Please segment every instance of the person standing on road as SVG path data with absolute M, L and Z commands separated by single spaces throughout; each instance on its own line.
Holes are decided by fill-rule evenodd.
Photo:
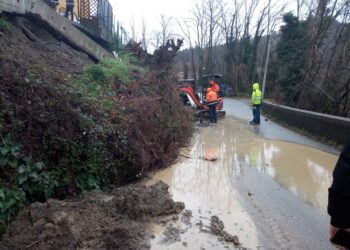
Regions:
M 209 108 L 209 118 L 211 123 L 215 123 L 217 122 L 216 111 L 217 97 L 217 93 L 210 88 L 207 88 L 206 100 L 205 100 L 207 105 Z
M 249 123 L 252 125 L 259 125 L 260 123 L 260 107 L 262 99 L 262 94 L 259 88 L 259 84 L 258 83 L 254 83 L 253 86 L 253 88 L 251 100 L 253 108 L 253 120 Z
M 350 233 L 350 141 L 348 141 L 340 155 L 334 170 L 333 173 L 333 181 L 331 187 L 329 188 L 328 203 L 328 212 L 331 218 L 330 223 L 330 240 L 333 240 L 338 231 L 342 230 L 348 232 L 348 243 L 349 245 Z
M 74 21 L 74 0 L 66 0 L 66 7 L 65 16 L 67 19 L 70 12 L 71 17 L 71 21 Z

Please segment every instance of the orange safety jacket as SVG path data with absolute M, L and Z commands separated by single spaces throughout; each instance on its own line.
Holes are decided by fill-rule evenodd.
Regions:
M 213 91 L 209 91 L 208 93 L 207 91 L 206 98 L 206 102 L 209 103 L 218 101 L 217 97 L 217 93 Z

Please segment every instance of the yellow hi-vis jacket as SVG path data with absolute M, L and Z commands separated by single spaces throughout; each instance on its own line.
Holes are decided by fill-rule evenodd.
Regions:
M 262 100 L 262 94 L 260 90 L 259 89 L 259 85 L 258 83 L 254 83 L 253 85 L 253 89 L 251 101 L 253 105 L 260 105 Z

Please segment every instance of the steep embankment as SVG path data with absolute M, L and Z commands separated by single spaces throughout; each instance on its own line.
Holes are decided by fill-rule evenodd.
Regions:
M 63 198 L 94 189 L 108 190 L 114 185 L 120 185 L 134 180 L 143 172 L 151 168 L 164 166 L 174 159 L 178 147 L 186 141 L 191 133 L 191 123 L 186 111 L 179 101 L 170 81 L 160 78 L 157 74 L 146 69 L 129 56 L 125 55 L 123 59 L 109 60 L 96 64 L 84 53 L 73 48 L 58 37 L 32 20 L 21 17 L 0 17 L 0 188 L 0 227 L 4 228 L 11 219 L 24 205 L 37 201 L 43 201 L 50 197 Z

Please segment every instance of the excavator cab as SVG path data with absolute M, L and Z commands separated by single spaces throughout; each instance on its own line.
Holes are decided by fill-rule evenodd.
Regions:
M 220 89 L 221 90 L 217 93 L 218 95 L 218 103 L 216 106 L 216 110 L 222 110 L 223 108 L 223 100 L 222 87 L 220 83 L 220 80 L 223 76 L 223 74 L 206 74 L 208 75 L 203 75 L 201 80 L 202 92 L 202 96 L 204 97 L 206 93 L 206 90 L 209 86 L 210 88 L 210 81 L 213 80 L 219 85 Z

